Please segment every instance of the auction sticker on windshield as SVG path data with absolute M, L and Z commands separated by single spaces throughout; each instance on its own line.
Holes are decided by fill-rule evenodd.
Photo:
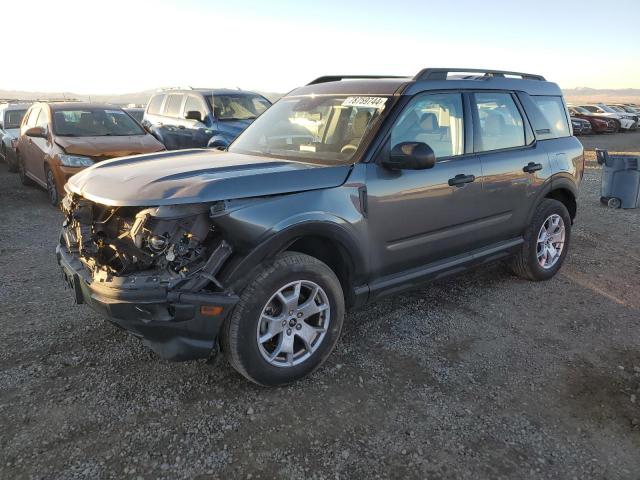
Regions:
M 342 106 L 348 107 L 365 108 L 370 108 L 383 109 L 388 98 L 382 97 L 358 96 L 352 96 L 347 98 L 342 102 Z

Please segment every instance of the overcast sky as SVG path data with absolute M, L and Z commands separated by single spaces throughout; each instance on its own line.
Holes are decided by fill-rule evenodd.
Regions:
M 640 88 L 640 0 L 562 0 L 529 2 L 498 0 L 413 0 L 337 0 L 305 1 L 129 0 L 34 0 L 10 1 L 3 5 L 0 29 L 5 51 L 0 68 L 0 89 L 86 93 L 123 93 L 168 86 L 237 87 L 283 93 L 325 73 L 412 75 L 425 66 L 485 67 L 539 73 L 567 88 Z

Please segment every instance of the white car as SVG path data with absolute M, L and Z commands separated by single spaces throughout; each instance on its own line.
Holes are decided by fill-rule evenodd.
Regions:
M 593 104 L 589 105 L 580 105 L 580 107 L 584 108 L 595 115 L 617 119 L 620 123 L 621 129 L 626 130 L 635 130 L 638 125 L 634 115 L 617 111 L 603 104 Z
M 9 172 L 17 172 L 17 163 L 15 153 L 15 148 L 20 132 L 20 124 L 30 104 L 26 103 L 18 103 L 13 102 L 0 104 L 0 156 L 8 165 Z

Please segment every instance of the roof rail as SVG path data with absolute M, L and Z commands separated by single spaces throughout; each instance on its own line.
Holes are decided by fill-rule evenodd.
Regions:
M 396 78 L 407 78 L 402 76 L 378 75 L 330 75 L 326 76 L 322 76 L 315 79 L 306 85 L 313 85 L 323 83 L 345 80 L 356 79 L 373 79 Z
M 485 77 L 500 77 L 504 78 L 507 75 L 520 77 L 524 80 L 532 80 L 545 81 L 544 77 L 540 75 L 517 72 L 485 69 L 463 68 L 425 68 L 419 72 L 414 78 L 415 81 L 443 80 L 447 79 L 448 74 L 457 72 L 460 73 L 478 73 Z

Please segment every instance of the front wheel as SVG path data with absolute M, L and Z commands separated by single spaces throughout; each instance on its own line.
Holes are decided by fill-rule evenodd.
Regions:
M 512 270 L 518 275 L 524 278 L 535 281 L 547 280 L 553 277 L 561 267 L 567 255 L 571 234 L 571 218 L 567 209 L 561 202 L 553 199 L 544 199 L 537 207 L 530 225 L 525 233 L 523 246 L 519 253 L 515 256 L 512 262 Z
M 16 153 L 17 158 L 18 170 L 19 175 L 22 185 L 27 186 L 33 186 L 34 182 L 27 176 L 26 171 L 26 167 L 23 160 L 22 156 L 18 153 Z
M 277 257 L 271 264 L 265 265 L 243 292 L 231 316 L 225 323 L 221 332 L 221 347 L 232 366 L 240 373 L 253 382 L 266 386 L 286 385 L 306 376 L 321 366 L 333 350 L 340 335 L 344 316 L 344 295 L 339 281 L 333 271 L 325 264 L 310 256 L 293 252 L 285 252 Z
M 53 172 L 50 167 L 46 166 L 45 169 L 46 183 L 47 191 L 49 198 L 50 203 L 54 206 L 57 207 L 60 201 L 60 195 L 57 188 Z

